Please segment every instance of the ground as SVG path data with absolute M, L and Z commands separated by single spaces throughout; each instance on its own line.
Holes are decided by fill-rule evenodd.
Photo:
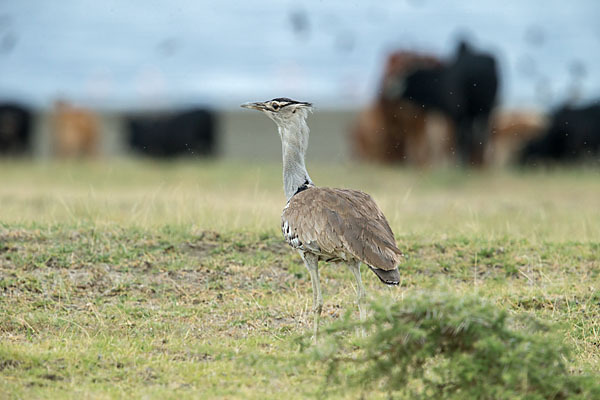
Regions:
M 104 398 L 127 397 L 168 398 L 303 398 L 315 395 L 323 384 L 324 367 L 303 357 L 296 338 L 310 331 L 312 298 L 310 279 L 297 254 L 285 245 L 279 230 L 280 214 L 284 204 L 280 165 L 185 161 L 169 163 L 109 160 L 90 163 L 36 163 L 8 160 L 0 164 L 0 398 Z M 372 194 L 389 219 L 399 246 L 409 257 L 400 267 L 402 279 L 400 287 L 384 287 L 372 273 L 362 269 L 367 292 L 401 298 L 411 290 L 474 293 L 516 314 L 527 313 L 556 324 L 566 343 L 574 349 L 571 371 L 600 371 L 600 172 L 584 168 L 528 171 L 422 171 L 368 166 L 309 164 L 310 175 L 318 185 L 361 189 Z M 342 266 L 321 267 L 325 303 L 322 324 L 329 324 L 351 309 L 357 317 L 352 274 Z

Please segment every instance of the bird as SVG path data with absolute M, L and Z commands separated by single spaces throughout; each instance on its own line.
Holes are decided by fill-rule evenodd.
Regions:
M 286 242 L 299 253 L 310 275 L 313 292 L 313 337 L 316 343 L 319 331 L 319 322 L 323 304 L 319 275 L 319 261 L 347 264 L 356 281 L 357 302 L 361 321 L 365 320 L 364 300 L 366 295 L 361 276 L 360 266 L 363 262 L 386 285 L 398 285 L 400 281 L 398 266 L 403 254 L 396 244 L 394 235 L 383 213 L 370 195 L 357 190 L 323 187 L 316 186 L 308 174 L 305 164 L 305 155 L 308 147 L 309 129 L 306 120 L 313 107 L 311 103 L 283 97 L 261 102 L 251 102 L 240 105 L 244 108 L 261 111 L 275 122 L 281 140 L 283 161 L 283 187 L 287 201 L 282 214 L 281 229 Z

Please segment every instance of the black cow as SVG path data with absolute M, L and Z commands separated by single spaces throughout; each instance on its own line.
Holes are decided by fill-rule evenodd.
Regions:
M 444 113 L 452 119 L 456 126 L 456 140 L 458 153 L 462 163 L 478 165 L 483 163 L 483 157 L 489 134 L 488 123 L 490 114 L 496 102 L 498 83 L 498 72 L 496 62 L 492 55 L 473 51 L 466 43 L 462 42 L 459 46 L 455 58 L 447 64 L 425 68 L 416 69 L 405 76 L 401 85 L 401 98 L 412 101 L 426 109 L 435 109 Z
M 564 106 L 553 112 L 550 125 L 545 134 L 533 140 L 526 145 L 521 155 L 521 163 L 530 165 L 546 161 L 561 161 L 568 162 L 588 159 L 588 160 L 600 157 L 600 100 L 586 106 L 578 107 Z
M 216 148 L 215 118 L 213 112 L 201 109 L 195 109 L 171 115 L 159 117 L 136 117 L 128 119 L 129 135 L 129 143 L 132 149 L 144 154 L 157 157 L 170 157 L 184 155 L 214 155 Z
M 19 105 L 7 103 L 5 104 L 0 104 L 0 155 L 21 155 L 29 150 L 32 122 L 32 115 L 30 111 Z

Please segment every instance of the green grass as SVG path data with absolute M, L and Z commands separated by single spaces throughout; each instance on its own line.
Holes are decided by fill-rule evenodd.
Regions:
M 312 298 L 310 280 L 298 256 L 285 245 L 279 231 L 279 217 L 284 204 L 280 165 L 188 162 L 164 163 L 109 161 L 103 163 L 33 164 L 13 161 L 0 163 L 0 398 L 105 398 L 128 397 L 171 398 L 305 398 L 317 394 L 323 384 L 327 368 L 301 354 L 296 338 L 310 330 Z M 545 171 L 416 171 L 358 165 L 346 166 L 311 165 L 310 174 L 319 185 L 357 188 L 371 193 L 387 215 L 399 245 L 410 257 L 401 267 L 402 282 L 399 288 L 382 287 L 375 276 L 363 270 L 367 292 L 388 295 L 400 301 L 413 290 L 468 294 L 485 298 L 515 316 L 531 315 L 556 324 L 565 345 L 573 348 L 572 372 L 600 371 L 600 172 L 584 169 Z M 355 307 L 352 275 L 342 266 L 331 265 L 321 269 L 325 303 L 322 324 L 330 324 Z

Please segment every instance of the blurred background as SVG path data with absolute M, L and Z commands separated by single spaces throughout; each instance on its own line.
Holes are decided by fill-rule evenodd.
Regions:
M 270 121 L 238 107 L 243 102 L 285 97 L 314 102 L 316 109 L 309 122 L 313 131 L 308 158 L 332 162 L 360 160 L 422 167 L 531 165 L 580 162 L 598 165 L 600 149 L 600 4 L 596 0 L 528 2 L 402 0 L 376 1 L 277 1 L 245 2 L 225 0 L 217 2 L 174 1 L 78 1 L 45 2 L 26 0 L 0 3 L 0 151 L 1 155 L 49 158 L 173 157 L 277 160 L 280 146 Z

